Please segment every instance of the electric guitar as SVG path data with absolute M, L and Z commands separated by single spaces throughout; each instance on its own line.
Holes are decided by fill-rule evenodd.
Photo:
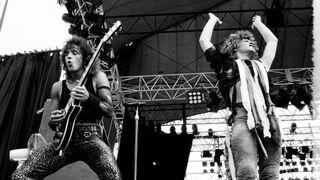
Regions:
M 74 98 L 70 98 L 67 103 L 67 104 L 64 109 L 66 113 L 66 115 L 62 118 L 55 121 L 61 121 L 62 119 L 62 123 L 57 126 L 56 135 L 55 133 L 54 141 L 58 143 L 58 144 L 55 149 L 58 150 L 65 150 L 68 146 L 71 139 L 76 121 L 77 118 L 82 108 L 80 104 L 80 103 L 75 102 Z M 79 81 L 78 85 L 82 86 L 85 82 L 88 76 L 88 75 L 92 68 L 94 63 L 97 59 L 97 57 L 104 43 L 110 40 L 110 39 L 117 30 L 121 28 L 121 23 L 120 21 L 116 21 L 116 22 L 109 30 L 100 41 L 100 42 L 96 49 Z

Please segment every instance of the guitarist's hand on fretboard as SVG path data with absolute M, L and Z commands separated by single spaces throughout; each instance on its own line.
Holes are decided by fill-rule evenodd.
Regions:
M 85 86 L 75 86 L 75 88 L 73 88 L 71 94 L 70 94 L 73 99 L 83 102 L 88 100 L 89 96 L 89 92 L 87 90 Z

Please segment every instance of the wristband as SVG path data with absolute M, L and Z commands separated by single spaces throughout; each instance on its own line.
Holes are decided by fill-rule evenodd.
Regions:
M 99 108 L 100 103 L 100 99 L 93 94 L 89 92 L 89 96 L 88 101 L 95 106 Z

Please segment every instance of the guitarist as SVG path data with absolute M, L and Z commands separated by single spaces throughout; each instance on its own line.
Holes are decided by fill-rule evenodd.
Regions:
M 66 165 L 78 161 L 82 161 L 89 165 L 92 170 L 98 175 L 99 179 L 107 180 L 117 180 L 121 179 L 119 170 L 111 149 L 102 139 L 102 129 L 101 122 L 102 116 L 112 116 L 111 97 L 109 82 L 105 74 L 99 68 L 99 60 L 97 60 L 88 76 L 85 86 L 80 86 L 77 84 L 83 73 L 86 66 L 89 62 L 93 53 L 91 48 L 85 39 L 78 37 L 74 37 L 66 42 L 61 54 L 61 59 L 63 67 L 66 72 L 66 80 L 61 81 L 54 83 L 51 93 L 52 102 L 51 105 L 51 119 L 48 125 L 55 131 L 57 126 L 66 120 L 63 118 L 66 114 L 63 109 L 66 105 L 70 97 L 81 104 L 82 108 L 76 120 L 73 133 L 69 145 L 62 153 L 55 149 L 58 143 L 56 141 L 34 151 L 28 158 L 22 166 L 13 173 L 12 179 L 43 179 L 47 176 L 57 171 Z

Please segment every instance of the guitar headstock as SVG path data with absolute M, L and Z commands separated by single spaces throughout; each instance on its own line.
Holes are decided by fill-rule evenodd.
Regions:
M 110 40 L 113 35 L 113 34 L 117 33 L 118 30 L 121 30 L 122 26 L 122 25 L 120 21 L 116 21 L 114 24 L 104 36 L 101 40 L 102 44 L 103 43 L 107 41 Z

